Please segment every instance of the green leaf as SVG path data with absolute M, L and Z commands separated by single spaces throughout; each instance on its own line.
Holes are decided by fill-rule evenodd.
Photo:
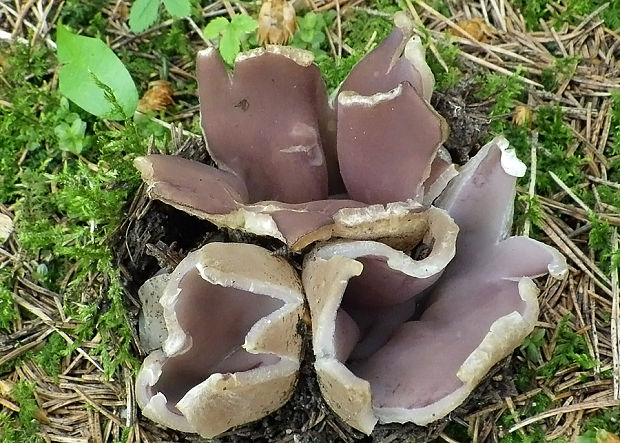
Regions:
M 236 56 L 240 51 L 240 42 L 238 37 L 232 32 L 226 32 L 220 40 L 219 49 L 220 53 L 225 61 L 230 65 L 233 64 Z
M 318 17 L 316 13 L 312 12 L 308 12 L 305 16 L 305 25 L 309 28 L 314 28 L 317 23 L 317 21 Z
M 131 76 L 121 61 L 107 45 L 101 40 L 72 34 L 68 29 L 60 24 L 57 34 L 58 58 L 61 67 L 59 73 L 59 89 L 62 94 L 86 111 L 99 117 L 114 120 L 121 120 L 129 118 L 134 114 L 138 103 L 138 92 Z
M 219 36 L 220 34 L 225 32 L 228 28 L 230 24 L 226 18 L 222 17 L 218 17 L 211 20 L 206 26 L 204 30 L 204 36 L 208 39 L 213 39 Z
M 191 11 L 191 5 L 189 0 L 163 0 L 164 5 L 168 13 L 172 16 L 176 18 L 183 18 L 189 16 Z
M 132 31 L 136 33 L 142 32 L 150 27 L 156 22 L 160 5 L 160 0 L 136 0 L 131 7 L 129 21 L 129 26 Z
M 230 27 L 238 36 L 241 34 L 253 32 L 258 26 L 258 22 L 248 15 L 242 14 L 236 14 L 232 19 L 230 23 Z

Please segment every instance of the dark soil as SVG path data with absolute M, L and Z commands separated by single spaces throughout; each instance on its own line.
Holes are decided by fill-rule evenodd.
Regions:
M 466 163 L 472 153 L 476 153 L 488 132 L 490 121 L 487 116 L 491 103 L 479 102 L 475 97 L 476 87 L 472 79 L 463 81 L 453 88 L 444 92 L 434 91 L 431 102 L 433 106 L 448 122 L 450 129 L 450 134 L 444 146 L 450 153 L 454 162 L 458 164 Z

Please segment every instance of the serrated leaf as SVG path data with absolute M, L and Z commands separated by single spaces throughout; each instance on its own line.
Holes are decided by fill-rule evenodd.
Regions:
M 160 4 L 160 0 L 136 0 L 131 7 L 129 21 L 129 26 L 132 31 L 136 33 L 142 32 L 154 24 L 157 20 Z
M 257 29 L 258 25 L 257 21 L 248 15 L 242 14 L 236 14 L 231 20 L 230 25 L 231 29 L 235 31 L 238 35 L 252 32 Z
M 227 30 L 230 24 L 226 18 L 222 17 L 218 17 L 211 20 L 206 26 L 203 32 L 205 37 L 208 39 L 213 39 L 215 38 Z
M 131 117 L 135 112 L 138 102 L 138 95 L 136 87 L 129 73 L 121 61 L 107 45 L 99 39 L 81 36 L 71 33 L 65 26 L 60 25 L 57 32 L 58 60 L 61 65 L 59 73 L 59 89 L 62 94 L 86 111 L 99 117 L 115 120 L 122 120 Z
M 219 49 L 220 53 L 222 57 L 229 65 L 233 64 L 236 56 L 240 51 L 240 42 L 238 37 L 232 32 L 226 32 L 220 40 Z
M 189 0 L 163 0 L 164 5 L 168 13 L 172 16 L 176 18 L 183 18 L 189 16 L 191 11 L 191 5 Z

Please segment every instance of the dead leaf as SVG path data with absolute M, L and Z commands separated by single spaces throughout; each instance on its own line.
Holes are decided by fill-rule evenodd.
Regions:
M 476 40 L 480 42 L 487 42 L 488 37 L 492 36 L 493 32 L 493 28 L 486 24 L 483 18 L 472 18 L 474 19 L 459 21 L 455 23 L 472 37 Z M 450 29 L 451 34 L 459 37 L 468 38 L 466 35 L 458 30 Z
M 532 119 L 532 109 L 525 105 L 517 105 L 514 110 L 512 120 L 516 125 L 523 126 L 530 126 Z
M 598 430 L 596 437 L 597 439 L 597 443 L 620 443 L 620 438 L 616 435 L 610 432 L 609 432 L 602 430 Z
M 112 18 L 117 19 L 125 23 L 128 19 L 130 14 L 130 9 L 126 2 L 120 2 L 113 12 Z
M 291 39 L 297 27 L 297 23 L 295 9 L 292 4 L 285 0 L 270 0 L 263 3 L 259 13 L 257 35 L 260 44 L 271 44 L 284 45 Z
M 157 80 L 149 83 L 149 88 L 144 95 L 139 101 L 138 107 L 138 111 L 142 112 L 159 111 L 174 103 L 172 96 L 174 92 L 169 82 L 164 80 Z
M 12 383 L 8 381 L 1 381 L 0 379 L 0 396 L 6 398 L 10 398 L 11 393 L 14 387 L 14 383 Z

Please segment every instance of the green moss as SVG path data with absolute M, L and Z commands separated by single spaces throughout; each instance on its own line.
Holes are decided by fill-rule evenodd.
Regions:
M 4 286 L 0 286 L 0 331 L 11 331 L 13 323 L 17 318 L 17 313 L 15 310 L 13 300 L 12 291 Z
M 546 438 L 543 430 L 540 425 L 536 424 L 526 428 L 526 430 L 520 429 L 517 432 L 507 433 L 498 441 L 501 443 L 546 443 L 550 442 Z M 499 422 L 505 430 L 516 423 L 515 417 L 509 412 L 505 412 L 500 418 Z
M 535 364 L 539 364 L 542 363 L 542 357 L 540 349 L 545 343 L 545 329 L 536 329 L 526 338 L 520 347 L 521 351 L 529 361 Z
M 452 41 L 449 35 L 445 35 L 442 39 L 434 41 L 437 51 L 448 68 L 447 72 L 435 55 L 428 47 L 431 35 L 423 30 L 424 42 L 427 47 L 426 52 L 426 58 L 435 78 L 436 83 L 435 88 L 441 91 L 449 89 L 455 86 L 464 78 L 458 62 L 458 54 L 460 50 Z
M 0 45 L 0 58 L 8 61 L 0 70 L 5 81 L 0 82 L 0 96 L 12 106 L 0 106 L 0 128 L 2 152 L 0 156 L 0 203 L 9 204 L 15 200 L 16 185 L 19 181 L 20 171 L 24 165 L 39 164 L 49 158 L 53 150 L 48 141 L 55 139 L 54 128 L 64 116 L 59 110 L 59 96 L 50 90 L 45 80 L 47 71 L 51 66 L 51 53 L 45 49 L 37 48 L 33 49 L 20 45 L 14 45 L 10 47 Z
M 70 349 L 66 340 L 58 333 L 54 332 L 47 340 L 46 345 L 39 351 L 33 354 L 31 357 L 43 369 L 50 375 L 54 377 L 58 376 L 60 372 L 62 359 L 66 356 L 70 354 L 72 350 Z
M 610 432 L 619 435 L 620 433 L 620 408 L 616 407 L 607 410 L 585 421 L 583 428 L 584 433 L 581 435 L 585 437 L 592 435 L 596 436 L 597 431 L 602 430 Z
M 46 265 L 57 281 L 71 269 L 73 273 L 65 292 L 65 310 L 79 314 L 84 322 L 75 333 L 80 339 L 92 339 L 98 330 L 102 337 L 101 345 L 94 353 L 100 355 L 107 375 L 112 377 L 121 365 L 134 366 L 131 348 L 131 335 L 126 315 L 118 272 L 112 264 L 113 258 L 107 243 L 125 215 L 123 210 L 140 180 L 131 163 L 136 155 L 145 151 L 147 142 L 134 125 L 128 125 L 123 131 L 96 130 L 93 144 L 85 152 L 86 156 L 97 161 L 97 170 L 77 158 L 66 159 L 54 174 L 30 170 L 22 175 L 22 183 L 27 186 L 28 192 L 23 194 L 17 203 L 18 241 L 29 254 L 51 256 Z M 87 275 L 98 274 L 107 290 L 103 299 L 93 294 L 87 307 L 78 304 L 89 290 L 85 287 Z M 61 343 L 50 341 L 38 357 L 40 361 L 50 359 L 56 348 L 62 348 Z M 52 183 L 56 191 L 50 195 L 49 190 Z M 104 305 L 109 307 L 104 310 L 99 309 Z
M 541 76 L 541 81 L 546 90 L 551 91 L 555 90 L 564 82 L 573 76 L 581 58 L 578 56 L 570 56 L 568 57 L 556 58 L 552 67 L 543 68 Z
M 39 409 L 39 407 L 34 397 L 35 388 L 35 384 L 25 381 L 21 381 L 15 385 L 12 391 L 12 396 L 16 402 L 20 407 L 19 417 L 23 427 L 28 431 L 35 430 L 38 426 L 35 416 Z
M 342 30 L 344 42 L 353 49 L 353 54 L 349 55 L 337 60 L 331 57 L 319 58 L 317 63 L 321 71 L 329 91 L 333 91 L 346 77 L 355 64 L 366 54 L 389 35 L 394 26 L 392 21 L 384 17 L 369 14 L 363 11 L 356 11 L 342 23 Z M 375 4 L 374 7 L 378 9 L 385 7 L 389 9 L 390 3 L 389 2 Z M 370 46 L 371 38 L 373 43 Z M 324 48 L 327 53 L 327 47 Z
M 356 11 L 342 23 L 343 41 L 353 49 L 356 55 L 364 55 L 387 37 L 393 29 L 394 24 L 390 19 L 380 16 L 369 14 L 363 11 Z M 368 46 L 372 38 L 373 44 Z
M 535 126 L 539 134 L 538 140 L 541 147 L 538 157 L 537 191 L 543 195 L 549 195 L 558 191 L 558 187 L 548 174 L 549 171 L 553 171 L 567 186 L 573 187 L 583 182 L 585 177 L 581 168 L 584 159 L 577 153 L 568 157 L 567 152 L 574 142 L 575 138 L 570 128 L 564 121 L 564 115 L 559 107 L 546 107 L 538 110 L 535 119 Z
M 101 32 L 100 26 L 95 26 L 93 29 L 93 20 L 96 24 L 98 21 L 96 17 L 104 7 L 108 4 L 108 0 L 67 0 L 62 9 L 60 15 L 60 22 L 74 29 L 88 29 L 91 36 L 96 36 L 96 32 Z M 103 27 L 105 30 L 105 25 Z
M 595 366 L 596 362 L 589 353 L 584 337 L 572 330 L 569 323 L 570 317 L 566 316 L 558 323 L 555 341 L 555 345 L 551 359 L 539 369 L 539 374 L 547 378 L 551 378 L 559 370 L 565 367 L 576 363 L 581 370 L 590 370 Z
M 540 19 L 546 22 L 550 21 L 555 28 L 559 28 L 564 24 L 570 24 L 575 25 L 581 22 L 583 18 L 593 12 L 604 4 L 609 3 L 608 7 L 600 14 L 601 17 L 609 28 L 616 29 L 620 27 L 620 3 L 614 1 L 610 2 L 603 0 L 558 0 L 559 8 L 551 6 L 551 0 L 514 0 L 514 4 L 520 11 L 523 14 L 527 27 L 532 30 L 540 30 Z
M 445 427 L 443 432 L 449 437 L 456 441 L 463 442 L 470 441 L 470 438 L 467 427 L 459 423 L 455 422 L 449 422 L 447 426 Z
M 505 117 L 514 110 L 518 100 L 524 99 L 525 88 L 523 83 L 518 75 L 508 76 L 492 73 L 477 77 L 476 82 L 479 86 L 480 90 L 477 94 L 478 99 L 486 99 L 493 98 L 494 103 L 489 116 L 493 118 L 492 129 L 497 132 L 503 132 L 507 125 Z
M 321 71 L 329 92 L 334 90 L 342 83 L 353 67 L 361 58 L 361 56 L 356 55 L 353 55 L 336 60 L 330 57 L 322 60 L 317 63 Z
M 126 206 L 140 182 L 139 175 L 132 165 L 133 158 L 145 152 L 152 142 L 161 149 L 168 139 L 168 132 L 144 119 L 127 123 L 124 128 L 111 130 L 101 122 L 77 109 L 59 96 L 48 84 L 55 62 L 49 51 L 16 46 L 9 48 L 3 46 L 1 56 L 10 61 L 2 67 L 5 82 L 0 82 L 0 96 L 11 103 L 10 107 L 0 105 L 0 132 L 3 138 L 0 160 L 0 202 L 12 206 L 15 212 L 16 236 L 25 260 L 38 262 L 35 274 L 31 277 L 50 289 L 63 291 L 64 308 L 67 314 L 83 322 L 78 328 L 67 332 L 79 343 L 84 340 L 92 340 L 99 331 L 102 338 L 101 345 L 97 350 L 107 375 L 113 376 L 120 366 L 132 368 L 136 366 L 131 347 L 131 334 L 123 301 L 121 284 L 108 243 L 111 237 L 123 219 Z M 51 334 L 40 351 L 26 355 L 53 375 L 57 374 L 63 356 L 73 351 L 58 334 Z M 12 278 L 9 274 L 0 287 L 0 328 L 9 329 L 15 316 L 10 289 Z M 77 139 L 70 139 L 72 149 L 66 149 L 68 139 L 54 129 L 68 127 L 79 119 L 82 128 Z M 94 279 L 104 290 L 103 295 L 87 286 Z M 172 31 L 177 38 L 182 27 Z M 63 282 L 70 271 L 71 281 Z M 81 152 L 81 158 L 71 152 Z

